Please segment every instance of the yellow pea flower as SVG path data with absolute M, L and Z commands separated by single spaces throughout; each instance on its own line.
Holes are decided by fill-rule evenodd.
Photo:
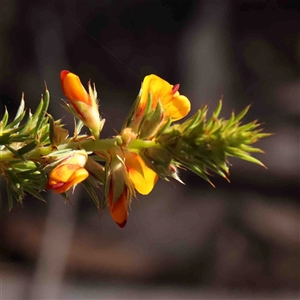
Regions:
M 127 170 L 129 178 L 133 184 L 135 189 L 141 194 L 146 195 L 150 193 L 154 187 L 158 179 L 158 175 L 150 168 L 146 165 L 144 161 L 139 154 L 126 150 L 126 148 L 123 148 L 117 152 L 118 154 L 123 160 Z M 127 128 L 123 129 L 121 133 L 121 137 L 123 142 L 123 146 L 127 147 L 131 142 L 137 140 L 137 135 L 131 128 L 127 127 Z
M 156 108 L 158 101 L 160 101 L 164 111 L 164 117 L 166 118 L 171 117 L 173 122 L 181 119 L 186 116 L 189 112 L 191 107 L 190 102 L 187 97 L 179 94 L 179 83 L 173 86 L 163 79 L 156 75 L 152 74 L 145 77 L 143 81 L 140 93 L 141 98 L 139 105 L 139 110 L 137 111 L 137 115 L 141 114 L 145 109 L 147 105 L 149 94 L 151 95 L 152 99 L 152 110 Z
M 149 194 L 153 188 L 159 176 L 151 169 L 147 167 L 139 155 L 128 151 L 124 149 L 109 150 L 110 158 L 106 166 L 107 170 L 107 174 L 104 192 L 105 192 L 106 203 L 109 207 L 112 219 L 122 228 L 126 225 L 128 214 L 128 206 L 131 202 L 131 198 L 135 195 L 135 190 L 144 195 Z
M 62 70 L 60 74 L 61 83 L 63 92 L 70 102 L 83 122 L 91 131 L 97 140 L 104 124 L 105 120 L 101 120 L 98 109 L 97 96 L 97 92 L 94 85 L 93 89 L 88 81 L 88 93 L 84 87 L 81 83 L 80 78 L 76 75 L 66 70 Z
M 138 154 L 126 151 L 124 153 L 124 161 L 127 168 L 128 173 L 129 177 L 133 184 L 135 189 L 142 195 L 146 195 L 150 193 L 154 187 L 158 179 L 158 175 L 150 168 L 145 164 L 143 160 Z
M 87 160 L 87 155 L 83 152 L 75 153 L 65 159 L 57 166 L 50 172 L 48 181 L 47 185 L 47 189 L 51 189 L 55 193 L 60 193 L 67 192 L 71 187 L 75 186 L 79 183 L 86 179 L 90 175 L 84 167 Z

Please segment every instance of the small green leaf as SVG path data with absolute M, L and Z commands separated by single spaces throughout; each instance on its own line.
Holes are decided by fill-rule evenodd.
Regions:
M 14 119 L 14 121 L 18 119 L 24 112 L 25 108 L 24 93 L 22 93 L 22 96 L 19 107 L 17 111 L 16 115 Z
M 26 113 L 26 111 L 24 111 L 8 125 L 7 124 L 6 129 L 14 128 L 16 132 L 17 131 L 19 131 L 25 126 L 23 125 L 22 127 L 17 125 L 19 125 L 19 124 L 23 119 Z
M 222 109 L 222 98 L 221 98 L 213 114 L 215 118 L 219 118 L 218 117 Z
M 44 105 L 42 105 L 42 108 L 38 116 L 37 123 L 35 129 L 34 137 L 36 140 L 39 131 L 42 125 L 45 118 L 45 114 L 47 111 L 49 105 L 50 99 L 50 95 L 48 90 L 46 87 L 46 89 L 43 101 L 40 102 Z
M 15 127 L 17 129 L 19 129 L 19 124 L 23 119 L 25 115 L 26 111 L 25 112 L 25 107 L 24 94 L 22 94 L 22 96 L 20 104 L 14 119 L 6 128 L 10 128 Z
M 239 121 L 246 115 L 250 108 L 250 105 L 248 105 L 245 109 L 240 112 L 235 118 L 235 122 L 238 122 Z
M 6 126 L 8 121 L 9 116 L 6 106 L 5 108 L 5 112 L 1 121 L 0 122 L 0 135 L 2 131 L 2 129 L 3 131 Z
M 18 154 L 21 156 L 28 153 L 29 152 L 34 149 L 35 149 L 38 144 L 38 142 L 37 141 L 33 141 L 28 144 L 24 146 L 18 150 Z
M 7 145 L 4 146 L 17 157 L 23 160 L 24 162 L 25 160 L 22 155 L 20 155 L 18 151 L 17 151 L 11 147 Z
M 73 135 L 77 136 L 79 135 L 84 125 L 84 124 L 81 119 L 78 119 L 77 122 L 75 120 L 76 124 L 75 129 L 75 134 Z

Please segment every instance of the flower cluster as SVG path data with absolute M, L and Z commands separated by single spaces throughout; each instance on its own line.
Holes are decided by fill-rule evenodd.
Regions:
M 218 119 L 222 105 L 221 100 L 211 118 L 207 119 L 207 106 L 202 109 L 183 123 L 177 123 L 188 114 L 191 108 L 189 99 L 179 93 L 179 84 L 173 85 L 155 75 L 149 75 L 144 78 L 137 98 L 118 135 L 108 139 L 100 139 L 100 134 L 105 122 L 101 117 L 99 112 L 96 87 L 88 81 L 88 92 L 83 86 L 78 76 L 64 69 L 60 75 L 62 90 L 69 102 L 65 102 L 65 109 L 73 114 L 77 121 L 73 137 L 69 137 L 69 132 L 64 129 L 60 119 L 55 121 L 47 112 L 50 96 L 48 89 L 35 113 L 29 115 L 27 122 L 20 126 L 25 114 L 23 97 L 15 119 L 9 124 L 7 110 L 0 123 L 0 173 L 8 182 L 7 187 L 9 210 L 15 200 L 22 203 L 25 193 L 29 193 L 42 200 L 41 192 L 46 188 L 67 198 L 67 192 L 80 183 L 85 187 L 99 210 L 108 207 L 112 218 L 120 227 L 124 227 L 128 217 L 128 208 L 136 192 L 145 196 L 152 191 L 159 177 L 166 180 L 173 178 L 180 182 L 178 168 L 189 169 L 208 181 L 209 170 L 227 178 L 229 172 L 227 158 L 233 156 L 262 165 L 260 161 L 251 156 L 250 152 L 261 152 L 261 150 L 250 145 L 270 134 L 262 133 L 256 121 L 241 126 L 240 121 L 247 112 L 249 107 L 236 116 L 232 114 L 230 120 Z M 91 135 L 81 134 L 82 126 L 89 128 Z M 100 188 L 104 193 L 100 201 L 96 191 Z M 40 182 L 37 178 L 43 178 Z
M 190 102 L 186 97 L 179 94 L 179 84 L 173 86 L 166 81 L 155 75 L 150 75 L 145 77 L 135 104 L 132 111 L 128 117 L 119 136 L 121 142 L 118 148 L 114 147 L 103 152 L 94 152 L 100 157 L 104 157 L 106 161 L 106 176 L 104 180 L 104 192 L 105 202 L 109 207 L 112 218 L 120 227 L 124 227 L 127 221 L 128 209 L 131 199 L 135 194 L 135 190 L 142 195 L 146 195 L 151 192 L 158 178 L 158 174 L 153 169 L 147 165 L 136 149 L 130 149 L 130 144 L 134 141 L 138 140 L 143 141 L 151 141 L 156 139 L 159 129 L 167 123 L 179 120 L 187 115 L 190 110 Z M 103 122 L 100 117 L 96 97 L 97 93 L 95 87 L 92 90 L 90 82 L 88 83 L 89 93 L 85 90 L 78 76 L 65 70 L 61 72 L 61 80 L 63 92 L 72 105 L 76 112 L 75 114 L 91 131 L 95 139 L 98 139 L 101 130 L 103 126 Z M 66 192 L 72 186 L 86 179 L 88 175 L 87 171 L 83 168 L 87 159 L 82 156 L 72 154 L 71 156 L 61 162 L 49 175 L 48 187 L 58 193 Z

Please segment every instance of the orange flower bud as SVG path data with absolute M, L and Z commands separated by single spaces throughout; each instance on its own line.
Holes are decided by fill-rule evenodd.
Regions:
M 111 216 L 112 218 L 120 228 L 122 228 L 126 225 L 127 221 L 128 212 L 127 207 L 128 197 L 127 192 L 127 188 L 125 185 L 123 191 L 119 197 L 119 198 L 114 201 L 114 203 L 113 204 L 114 194 L 114 189 L 111 181 L 110 191 L 109 189 L 108 203 L 110 211 Z
M 128 175 L 125 163 L 123 158 L 117 154 L 114 150 L 111 149 L 109 150 L 110 158 L 106 165 L 107 172 L 106 173 L 106 179 L 104 189 L 104 194 L 107 204 L 109 208 L 112 219 L 116 222 L 118 226 L 122 228 L 126 225 L 128 213 L 127 205 L 130 204 L 132 196 L 135 195 L 134 187 Z
M 88 88 L 89 92 L 86 91 L 84 87 L 81 83 L 80 78 L 76 75 L 66 70 L 62 70 L 60 74 L 61 81 L 62 87 L 63 92 L 70 102 L 83 122 L 91 131 L 95 138 L 99 138 L 100 131 L 101 131 L 104 124 L 105 120 L 101 120 L 98 109 L 97 96 L 97 92 L 94 85 L 93 89 L 88 81 Z
M 49 175 L 49 179 L 47 185 L 47 189 L 50 189 L 54 191 L 54 193 L 60 193 L 67 192 L 71 187 L 75 186 L 79 183 L 86 179 L 90 175 L 84 167 L 87 160 L 87 155 L 82 152 L 78 153 L 75 153 L 65 159 L 57 166 L 51 171 Z

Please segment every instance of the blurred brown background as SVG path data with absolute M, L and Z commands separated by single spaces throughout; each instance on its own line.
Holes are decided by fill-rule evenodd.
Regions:
M 50 112 L 56 118 L 63 117 L 71 130 L 73 121 L 59 105 L 62 94 L 58 75 L 63 68 L 79 75 L 85 84 L 90 78 L 96 83 L 103 117 L 107 119 L 103 137 L 114 135 L 118 131 L 138 92 L 144 76 L 153 72 L 174 84 L 181 83 L 180 92 L 188 96 L 192 103 L 193 112 L 208 102 L 212 110 L 223 94 L 224 100 L 223 116 L 227 118 L 233 108 L 238 112 L 251 102 L 252 107 L 245 120 L 258 119 L 265 123 L 264 129 L 275 134 L 258 144 L 267 154 L 256 156 L 268 166 L 268 170 L 237 160 L 232 160 L 230 184 L 219 178 L 213 178 L 216 189 L 189 172 L 182 172 L 181 177 L 186 184 L 159 182 L 152 193 L 133 202 L 128 222 L 123 231 L 116 226 L 106 210 L 100 217 L 88 196 L 78 187 L 72 198 L 74 208 L 64 202 L 60 196 L 48 194 L 48 205 L 31 198 L 25 199 L 24 208 L 17 206 L 8 214 L 6 205 L 5 182 L 1 181 L 0 259 L 1 287 L 1 299 L 262 299 L 299 299 L 299 106 L 300 18 L 298 1 L 253 0 L 227 1 L 147 0 L 117 1 L 109 0 L 39 1 L 5 0 L 0 2 L 1 65 L 0 72 L 0 116 L 6 106 L 12 115 L 16 111 L 23 90 L 28 107 L 36 108 L 46 81 L 51 94 Z

